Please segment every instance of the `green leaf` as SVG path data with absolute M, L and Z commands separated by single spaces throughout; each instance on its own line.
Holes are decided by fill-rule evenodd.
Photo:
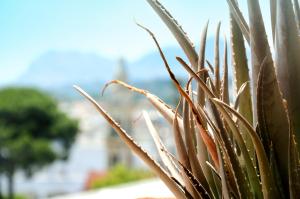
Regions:
M 205 68 L 204 64 L 205 60 L 206 40 L 207 36 L 208 22 L 207 23 L 202 32 L 200 42 L 199 56 L 198 63 L 198 70 L 196 71 L 200 71 L 204 69 Z M 205 93 L 204 93 L 199 85 L 197 85 L 197 95 L 198 93 L 197 99 L 198 103 L 204 106 L 205 102 Z M 207 78 L 207 75 L 203 74 L 199 74 L 200 78 L 204 80 Z
M 254 120 L 254 125 L 257 121 L 256 108 L 257 98 L 256 100 L 257 92 L 257 85 L 258 77 L 260 70 L 261 64 L 266 57 L 266 64 L 270 66 L 268 67 L 273 67 L 273 62 L 268 42 L 266 33 L 262 16 L 258 0 L 247 0 L 248 4 L 249 21 L 250 27 L 250 44 L 251 52 L 252 74 L 252 80 L 253 98 Z
M 259 129 L 265 148 L 267 154 L 271 154 L 269 148 L 272 144 L 280 173 L 281 178 L 284 189 L 286 194 L 288 194 L 288 154 L 289 132 L 289 126 L 288 122 L 287 113 L 284 107 L 283 100 L 279 88 L 275 73 L 274 67 L 271 67 L 264 62 L 261 67 L 261 70 L 259 76 L 257 94 L 257 105 L 258 123 Z
M 246 53 L 244 41 L 242 33 L 235 19 L 231 13 L 230 18 L 231 40 L 232 57 L 232 61 L 233 67 L 236 90 L 242 87 L 243 83 L 250 82 L 249 71 Z M 243 115 L 247 120 L 248 122 L 253 123 L 253 117 L 252 102 L 251 95 L 250 86 L 246 86 L 244 91 L 242 95 L 238 95 L 239 97 L 238 103 L 239 101 L 238 109 L 239 113 Z M 244 133 L 242 135 L 245 141 L 247 147 L 249 151 L 251 158 L 255 158 L 255 153 L 253 145 L 250 136 Z M 243 133 L 245 129 L 242 129 Z
M 217 96 L 220 97 L 220 90 L 221 86 L 220 75 L 220 66 L 219 59 L 220 61 L 219 50 L 219 36 L 221 23 L 219 21 L 217 28 L 215 36 L 215 40 L 214 55 L 214 66 L 215 82 L 214 84 L 216 88 Z
M 242 156 L 245 163 L 246 170 L 249 178 L 251 191 L 252 192 L 254 197 L 258 198 L 262 198 L 261 190 L 260 186 L 260 182 L 258 177 L 254 166 L 242 137 L 240 132 L 238 128 L 228 112 L 225 110 L 223 106 L 219 104 L 216 100 L 212 100 L 212 101 L 216 106 L 219 110 L 223 116 L 224 120 L 226 121 L 228 125 L 231 130 L 232 134 L 236 141 L 238 146 L 241 151 Z
M 197 66 L 198 56 L 191 41 L 178 23 L 171 15 L 163 5 L 157 0 L 147 0 L 147 1 L 154 10 L 159 16 L 169 29 L 172 33 L 185 53 L 190 62 L 194 68 L 194 70 L 197 70 Z
M 222 93 L 222 99 L 225 103 L 229 104 L 229 92 L 228 75 L 228 59 L 227 46 L 227 42 L 225 37 L 224 55 L 223 70 L 223 77 L 221 91 L 222 91 L 221 95 Z
M 219 100 L 215 98 L 213 101 L 221 106 L 225 108 L 236 117 L 237 117 L 241 124 L 245 126 L 251 138 L 256 151 L 257 158 L 261 180 L 262 190 L 264 198 L 270 199 L 279 197 L 278 191 L 275 186 L 274 177 L 270 169 L 270 166 L 263 144 L 260 139 L 258 135 L 249 122 L 240 114 L 228 105 Z
M 235 20 L 240 28 L 240 29 L 243 34 L 245 38 L 249 45 L 250 43 L 250 33 L 248 25 L 245 20 L 239 8 L 236 0 L 227 0 L 227 2 L 229 6 L 231 15 Z
M 231 14 L 230 18 L 231 40 L 232 60 L 234 75 L 235 84 L 236 90 L 240 88 L 246 82 L 250 82 L 249 71 L 246 53 L 246 51 L 242 34 L 235 20 Z M 239 107 L 239 111 L 252 125 L 253 121 L 253 116 L 252 105 L 251 96 L 250 85 L 245 88 L 244 94 L 240 97 Z
M 217 155 L 216 146 L 212 137 L 211 136 L 203 126 L 201 122 L 201 118 L 197 109 L 193 102 L 185 91 L 183 90 L 175 76 L 171 70 L 169 65 L 165 57 L 157 40 L 156 39 L 154 34 L 148 29 L 140 25 L 141 28 L 148 32 L 154 41 L 156 46 L 159 51 L 161 57 L 168 72 L 170 77 L 177 89 L 180 94 L 188 103 L 195 118 L 196 125 L 203 140 L 207 147 L 208 151 L 210 154 L 216 166 L 218 167 L 218 163 L 219 164 Z M 202 80 L 192 71 L 192 72 L 202 83 Z M 202 87 L 202 89 L 204 88 L 206 87 Z
M 238 90 L 236 98 L 234 104 L 234 109 L 237 110 L 239 108 L 240 104 L 240 99 L 243 95 L 246 90 L 247 87 L 249 87 L 249 82 L 245 82 Z
M 248 195 L 249 191 L 249 184 L 239 162 L 235 153 L 232 145 L 229 141 L 227 136 L 228 136 L 224 130 L 223 130 L 216 134 L 215 133 L 216 139 L 217 139 L 219 143 L 224 143 L 221 145 L 228 155 L 228 159 L 227 164 L 230 164 L 230 166 L 234 175 L 235 183 L 239 190 L 239 195 L 243 198 L 244 198 Z M 176 57 L 176 58 L 192 77 L 196 78 L 195 79 L 201 87 L 206 93 L 209 98 L 211 99 L 216 97 L 213 93 L 207 86 L 197 75 L 180 57 Z M 216 112 L 217 115 L 214 117 L 219 116 L 217 112 Z M 217 128 L 215 126 L 216 131 L 218 132 Z M 212 126 L 214 126 L 213 123 Z M 197 107 L 200 108 L 202 107 Z
M 224 168 L 228 176 L 230 187 L 232 188 L 232 192 L 239 196 L 241 198 L 251 198 L 249 181 L 247 179 L 246 173 L 244 172 L 238 159 L 238 157 L 234 151 L 234 149 L 233 145 L 229 142 L 228 135 L 223 133 L 218 133 L 220 134 L 214 134 L 216 135 L 216 139 L 219 145 L 223 152 L 225 165 L 226 167 Z
M 279 84 L 283 97 L 287 100 L 289 113 L 292 122 L 291 124 L 294 129 L 297 143 L 300 143 L 300 90 L 299 86 L 300 78 L 300 55 L 299 57 L 300 47 L 299 32 L 296 24 L 295 17 L 291 0 L 277 0 L 276 41 L 275 50 L 275 54 L 276 66 Z M 300 148 L 298 145 L 298 149 L 300 152 Z

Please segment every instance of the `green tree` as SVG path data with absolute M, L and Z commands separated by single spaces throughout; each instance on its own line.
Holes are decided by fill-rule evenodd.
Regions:
M 42 167 L 49 164 L 58 159 L 67 159 L 69 150 L 75 138 L 78 128 L 77 121 L 70 119 L 62 112 L 58 108 L 56 101 L 44 93 L 30 88 L 5 88 L 0 91 L 0 172 L 6 176 L 8 180 L 8 198 L 12 199 L 14 196 L 14 184 L 13 177 L 16 170 L 22 170 L 29 176 Z

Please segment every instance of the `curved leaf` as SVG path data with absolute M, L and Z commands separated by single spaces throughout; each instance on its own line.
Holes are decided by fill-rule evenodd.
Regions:
M 230 18 L 231 41 L 232 56 L 232 60 L 236 90 L 242 87 L 243 83 L 250 82 L 249 71 L 247 59 L 245 46 L 243 36 L 241 31 L 235 19 L 231 13 Z M 239 103 L 238 107 L 238 111 L 246 118 L 248 122 L 253 123 L 253 116 L 252 103 L 250 86 L 246 86 L 243 95 L 239 95 L 238 101 Z M 251 139 L 248 134 L 242 134 L 251 157 L 254 161 L 255 153 L 254 148 Z M 242 132 L 244 132 L 245 129 L 242 129 Z
M 204 161 L 199 163 L 199 161 L 197 157 L 197 152 L 193 142 L 192 136 L 192 132 L 194 133 L 192 130 L 193 127 L 190 124 L 190 119 L 191 121 L 192 120 L 192 116 L 191 114 L 191 119 L 190 118 L 189 104 L 184 99 L 183 108 L 183 120 L 185 135 L 186 140 L 187 150 L 188 153 L 190 158 L 191 170 L 195 176 L 207 190 L 211 189 L 211 191 L 214 195 L 217 194 L 213 179 L 212 178 L 211 171 L 208 171 L 207 166 Z M 205 150 L 201 151 L 201 153 L 207 153 L 206 147 Z M 206 154 L 202 154 L 201 156 L 208 155 Z
M 143 111 L 143 115 L 146 122 L 146 124 L 152 137 L 162 161 L 167 168 L 175 179 L 181 183 L 183 180 L 176 167 L 175 164 L 172 159 L 169 158 L 164 151 L 167 151 L 165 146 L 161 140 L 150 118 L 149 114 L 145 111 Z
M 265 148 L 267 154 L 270 154 L 270 150 L 269 148 L 272 144 L 280 173 L 281 178 L 285 193 L 288 195 L 288 155 L 289 133 L 289 126 L 288 122 L 287 113 L 284 107 L 283 100 L 279 88 L 275 73 L 275 69 L 265 64 L 265 62 L 261 65 L 261 70 L 259 76 L 257 94 L 257 105 L 258 123 L 259 129 Z
M 275 184 L 272 172 L 271 173 L 270 167 L 266 153 L 264 149 L 264 147 L 258 135 L 251 125 L 243 116 L 233 109 L 228 105 L 219 100 L 218 98 L 213 99 L 213 101 L 221 106 L 218 107 L 224 106 L 222 107 L 226 108 L 230 113 L 237 117 L 241 124 L 242 124 L 246 127 L 247 131 L 251 137 L 253 144 L 255 148 L 260 172 L 262 189 L 264 198 L 270 199 L 279 197 L 278 191 L 275 187 Z
M 249 179 L 252 191 L 252 192 L 256 198 L 262 198 L 260 183 L 254 166 L 252 162 L 249 154 L 247 149 L 240 132 L 238 128 L 233 120 L 228 113 L 220 104 L 216 103 L 216 100 L 212 100 L 222 114 L 225 120 L 230 128 L 235 139 L 241 151 L 242 156 L 245 162 L 245 165 Z
M 137 88 L 127 84 L 126 83 L 119 80 L 113 80 L 111 81 L 105 85 L 102 91 L 102 95 L 105 90 L 110 84 L 117 84 L 122 86 L 134 92 L 144 95 L 148 100 L 165 119 L 171 124 L 173 124 L 173 122 L 175 115 L 175 111 L 162 100 L 160 98 L 153 94 L 145 90 Z M 180 128 L 183 129 L 183 127 L 182 118 L 178 116 L 179 124 Z
M 227 41 L 225 37 L 224 55 L 223 72 L 222 88 L 221 86 L 222 94 L 221 92 L 222 96 L 221 96 L 223 101 L 228 104 L 229 104 L 229 91 L 228 74 L 228 60 L 227 45 Z
M 260 8 L 259 1 L 257 0 L 247 0 L 248 4 L 249 21 L 250 27 L 250 44 L 251 52 L 252 74 L 252 78 L 253 100 L 254 120 L 254 124 L 256 124 L 257 120 L 256 110 L 257 98 L 256 99 L 257 93 L 257 88 L 258 76 L 260 71 L 261 63 L 264 63 L 263 62 L 266 57 L 265 64 L 270 65 L 267 67 L 274 67 L 274 66 L 267 37 L 263 20 Z
M 221 86 L 220 75 L 220 58 L 219 53 L 220 55 L 219 48 L 219 36 L 221 23 L 219 21 L 217 28 L 215 36 L 215 40 L 214 55 L 214 60 L 215 82 L 214 84 L 216 88 L 218 98 L 219 96 L 220 98 L 220 90 Z
M 196 71 L 200 71 L 204 69 L 205 54 L 206 44 L 207 31 L 208 27 L 208 21 L 207 23 L 203 30 L 200 41 L 199 57 L 198 62 L 198 70 Z M 205 102 L 205 93 L 202 91 L 200 86 L 198 84 L 197 87 L 197 92 L 198 94 L 197 99 L 198 103 L 204 106 Z M 200 78 L 204 80 L 205 78 L 206 80 L 207 75 L 203 74 L 199 74 Z
M 84 91 L 80 88 L 78 86 L 74 86 L 77 91 L 88 100 L 105 119 L 111 126 L 116 132 L 128 147 L 146 163 L 160 178 L 168 187 L 173 193 L 175 196 L 181 199 L 186 199 L 186 198 L 183 192 L 178 186 L 170 177 L 142 148 L 124 131 L 107 113 L 97 102 Z
M 174 19 L 164 6 L 157 0 L 146 0 L 163 21 L 172 33 L 185 53 L 190 62 L 194 68 L 194 70 L 197 70 L 197 65 L 198 57 L 196 52 L 192 43 L 176 20 Z
M 232 15 L 239 26 L 241 31 L 243 34 L 245 38 L 249 45 L 250 43 L 250 33 L 248 25 L 245 20 L 239 8 L 236 0 L 227 0 L 227 2 L 229 6 L 231 14 Z
M 295 136 L 297 143 L 300 143 L 300 90 L 299 86 L 300 78 L 300 55 L 299 57 L 300 48 L 299 31 L 296 24 L 295 17 L 291 0 L 277 0 L 277 18 L 276 35 L 275 54 L 276 66 L 279 84 L 283 97 L 287 100 L 288 104 L 289 114 L 292 122 L 290 122 L 296 133 Z M 300 146 L 297 146 L 299 151 L 300 151 Z

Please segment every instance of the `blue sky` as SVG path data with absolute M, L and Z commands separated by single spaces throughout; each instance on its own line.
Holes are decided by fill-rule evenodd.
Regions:
M 136 59 L 150 51 L 155 49 L 152 41 L 145 32 L 141 30 L 135 25 L 134 20 L 138 21 L 153 30 L 162 46 L 172 46 L 176 45 L 176 41 L 165 27 L 145 0 L 0 0 L 0 83 L 8 82 L 18 77 L 21 73 L 25 71 L 32 61 L 42 54 L 50 50 L 67 51 L 71 50 L 75 51 L 96 53 L 111 58 L 117 58 L 122 56 L 131 61 Z M 209 34 L 213 36 L 217 22 L 222 21 L 223 32 L 228 34 L 228 14 L 226 0 L 160 0 L 179 22 L 194 42 L 198 42 L 201 29 L 207 20 L 210 19 L 210 25 Z M 261 1 L 263 10 L 268 11 L 267 1 Z M 242 9 L 246 12 L 244 0 L 241 4 Z

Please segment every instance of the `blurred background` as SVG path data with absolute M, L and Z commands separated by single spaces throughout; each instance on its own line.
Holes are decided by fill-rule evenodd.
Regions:
M 71 87 L 75 84 L 79 85 L 98 100 L 145 149 L 157 159 L 157 155 L 144 120 L 141 116 L 142 110 L 146 110 L 170 150 L 174 150 L 173 142 L 169 126 L 144 98 L 117 86 L 110 86 L 102 97 L 100 93 L 105 83 L 113 79 L 119 79 L 141 88 L 149 90 L 174 107 L 178 101 L 178 97 L 152 40 L 147 33 L 136 26 L 135 21 L 144 25 L 154 32 L 172 68 L 179 79 L 183 79 L 187 76 L 176 61 L 175 56 L 185 57 L 172 35 L 147 3 L 141 0 L 116 0 L 112 1 L 100 0 L 0 0 L 0 139 L 1 144 L 0 149 L 0 184 L 1 198 L 13 191 L 18 197 L 33 198 L 46 198 L 65 194 L 74 193 L 128 181 L 154 177 L 147 171 L 147 167 L 132 154 L 109 126 L 93 108 L 90 104 L 86 101 Z M 201 31 L 208 19 L 209 21 L 206 56 L 208 60 L 213 60 L 214 34 L 218 22 L 222 20 L 221 46 L 224 42 L 224 34 L 229 38 L 228 8 L 225 0 L 190 0 L 186 1 L 160 0 L 183 27 L 197 48 Z M 267 2 L 261 1 L 262 10 L 267 14 Z M 242 9 L 246 15 L 245 2 L 241 2 Z M 63 133 L 55 135 L 57 127 Z M 62 117 L 58 123 L 56 113 Z M 33 94 L 37 89 L 40 94 Z M 40 120 L 45 123 L 39 125 Z M 39 101 L 35 98 L 40 95 Z M 64 156 L 60 157 L 63 150 Z

